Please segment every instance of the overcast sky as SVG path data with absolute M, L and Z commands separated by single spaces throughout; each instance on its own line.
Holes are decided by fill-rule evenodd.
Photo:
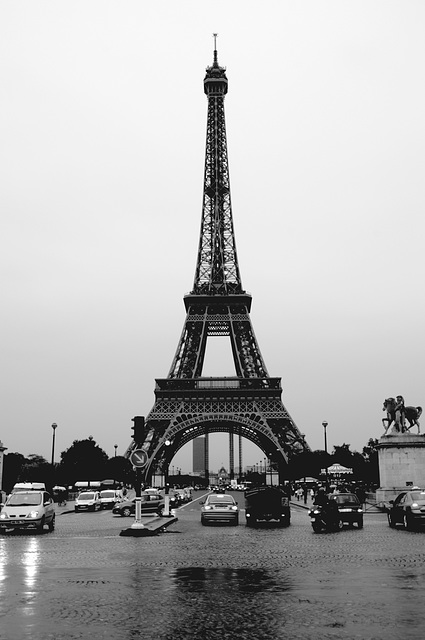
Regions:
M 74 440 L 92 436 L 109 455 L 124 453 L 131 436 L 132 416 L 148 414 L 154 403 L 154 379 L 167 376 L 185 318 L 183 295 L 192 288 L 201 215 L 207 103 L 203 90 L 204 68 L 212 63 L 213 32 L 218 32 L 218 61 L 227 68 L 230 89 L 225 102 L 234 224 L 243 287 L 253 295 L 252 324 L 270 375 L 282 378 L 284 404 L 312 449 L 323 448 L 323 420 L 328 421 L 328 447 L 348 443 L 359 452 L 370 438 L 382 435 L 382 402 L 387 396 L 403 395 L 407 404 L 425 406 L 424 366 L 425 90 L 425 4 L 421 1 L 221 1 L 74 0 L 70 2 L 25 1 L 0 3 L 0 162 L 2 343 L 1 368 L 0 438 L 8 450 L 51 457 L 52 423 L 56 421 L 56 459 Z M 210 339 L 205 375 L 232 375 L 229 352 Z M 210 469 L 229 462 L 217 437 L 211 453 Z M 191 445 L 171 463 L 191 470 Z M 247 446 L 244 464 L 255 464 L 263 455 Z

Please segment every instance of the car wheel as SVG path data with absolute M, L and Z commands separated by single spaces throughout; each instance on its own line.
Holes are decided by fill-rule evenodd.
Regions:
M 234 522 L 234 525 L 237 526 L 239 525 L 239 520 L 237 517 Z
M 388 513 L 387 515 L 388 519 L 388 523 L 391 528 L 395 528 L 396 525 L 394 520 L 391 514 L 392 513 Z
M 404 528 L 409 531 L 415 530 L 414 529 L 414 523 L 412 518 L 409 514 L 405 514 L 403 520 Z
M 50 532 L 54 531 L 55 525 L 55 516 L 54 514 L 48 526 Z
M 39 526 L 37 528 L 38 533 L 42 533 L 44 530 L 45 518 L 43 517 L 41 521 Z
M 201 519 L 201 523 L 203 526 L 207 526 L 208 523 L 205 521 L 207 520 Z
M 357 525 L 359 529 L 362 529 L 363 527 L 363 518 L 361 518 L 360 520 L 359 518 Z
M 320 533 L 322 529 L 321 525 L 318 523 L 314 522 L 313 524 L 312 522 L 312 527 L 314 532 L 316 533 Z
M 122 516 L 127 517 L 131 516 L 131 509 L 127 507 L 122 510 Z

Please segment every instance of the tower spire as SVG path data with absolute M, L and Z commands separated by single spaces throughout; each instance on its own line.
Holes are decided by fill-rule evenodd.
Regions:
M 208 99 L 207 128 L 204 179 L 202 219 L 196 269 L 192 295 L 226 295 L 243 293 L 237 257 L 232 214 L 226 133 L 224 103 L 224 98 L 228 90 L 228 82 L 225 68 L 218 64 L 217 51 L 215 47 L 213 66 L 207 67 L 204 82 L 204 91 Z M 216 47 L 216 34 L 214 34 L 214 46 Z
M 217 38 L 218 34 L 217 33 L 213 33 L 214 41 L 214 59 L 213 64 L 217 66 L 218 66 L 218 61 L 217 46 L 216 41 L 217 43 Z

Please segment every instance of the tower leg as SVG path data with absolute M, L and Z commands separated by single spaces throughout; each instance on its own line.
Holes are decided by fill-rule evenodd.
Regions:
M 205 477 L 207 485 L 207 487 L 210 483 L 209 476 L 209 436 L 208 432 L 206 432 L 205 437 Z
M 232 430 L 229 434 L 229 472 L 230 480 L 233 480 L 234 478 L 234 435 Z
M 242 437 L 239 433 L 239 439 L 238 437 L 239 443 L 238 441 L 239 447 L 239 482 L 242 478 L 243 472 L 242 452 Z

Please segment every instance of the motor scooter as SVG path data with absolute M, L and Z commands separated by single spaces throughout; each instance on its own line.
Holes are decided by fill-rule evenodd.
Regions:
M 341 530 L 343 527 L 343 523 L 340 517 L 338 509 L 336 505 L 331 504 L 327 505 L 314 505 L 309 511 L 309 515 L 311 519 L 312 528 L 315 533 L 337 531 Z

